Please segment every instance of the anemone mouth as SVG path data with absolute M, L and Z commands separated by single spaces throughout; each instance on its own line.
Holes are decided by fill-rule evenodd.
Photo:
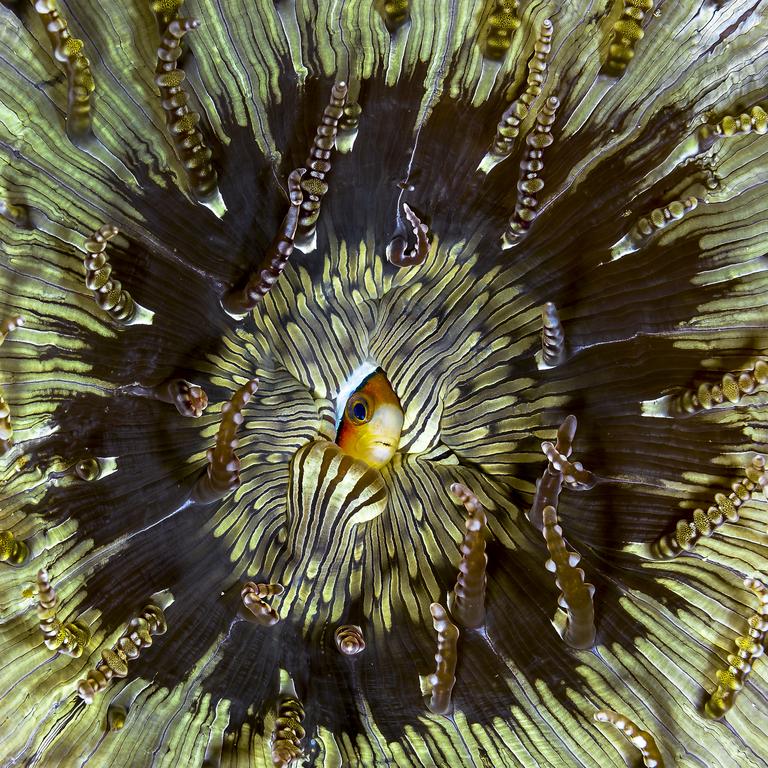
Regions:
M 681 766 L 766 765 L 765 588 L 765 459 L 765 243 L 766 111 L 757 103 L 768 63 L 764 0 L 736 3 L 628 1 L 542 4 L 510 1 L 258 3 L 253 13 L 226 2 L 194 8 L 201 20 L 183 16 L 182 0 L 113 6 L 108 23 L 83 0 L 0 5 L 0 233 L 4 258 L 0 260 L 0 657 L 0 734 L 11 765 L 159 765 L 163 762 L 332 766 L 623 766 L 627 749 L 604 725 L 616 726 L 650 766 L 671 757 Z M 384 372 L 404 415 L 395 457 L 376 470 L 335 445 L 349 396 L 376 370 Z

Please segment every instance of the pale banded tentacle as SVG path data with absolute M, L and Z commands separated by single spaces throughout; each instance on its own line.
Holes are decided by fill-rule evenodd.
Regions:
M 646 16 L 653 8 L 654 4 L 653 0 L 623 0 L 624 8 L 621 18 L 614 24 L 612 41 L 609 47 L 608 57 L 602 69 L 602 74 L 615 78 L 619 77 L 624 74 L 629 63 L 635 57 L 635 45 L 645 36 L 642 25 Z
M 728 667 L 724 670 L 718 670 L 717 674 L 718 686 L 705 704 L 704 711 L 709 718 L 720 719 L 730 710 L 738 693 L 742 689 L 756 659 L 764 654 L 768 630 L 768 588 L 758 579 L 746 578 L 744 582 L 745 587 L 752 590 L 757 597 L 759 603 L 757 611 L 749 620 L 749 628 L 747 634 L 736 638 L 737 653 L 728 655 Z
M 563 481 L 563 473 L 548 461 L 542 477 L 537 481 L 533 504 L 527 516 L 530 521 L 539 531 L 543 530 L 543 509 L 547 506 L 557 507 Z M 555 446 L 555 450 L 559 456 L 569 457 L 572 451 L 572 445 L 577 427 L 577 418 L 571 414 L 566 417 L 558 429 Z
M 697 208 L 700 201 L 693 195 L 682 199 L 672 201 L 661 207 L 654 209 L 646 216 L 641 217 L 627 234 L 611 248 L 611 261 L 616 260 L 641 248 L 656 234 L 670 225 L 680 220 L 689 213 Z
M 310 251 L 314 246 L 316 223 L 319 217 L 322 200 L 328 190 L 328 184 L 325 179 L 332 167 L 330 159 L 337 135 L 339 122 L 342 117 L 348 91 L 347 84 L 342 81 L 334 84 L 329 103 L 325 108 L 321 123 L 318 127 L 306 164 L 308 172 L 301 181 L 301 189 L 304 193 L 296 236 L 296 244 L 301 250 Z
M 174 2 L 169 5 L 165 3 L 150 3 L 161 29 L 161 41 L 157 51 L 155 82 L 159 90 L 167 127 L 172 139 L 178 156 L 185 169 L 193 192 L 198 199 L 205 200 L 217 194 L 217 174 L 211 162 L 212 152 L 206 145 L 202 134 L 198 127 L 201 115 L 188 107 L 188 96 L 183 86 L 187 74 L 176 65 L 182 53 L 181 41 L 188 32 L 200 27 L 199 20 L 179 17 L 178 12 L 181 2 Z
M 543 533 L 550 556 L 546 563 L 546 569 L 556 574 L 556 584 L 561 591 L 558 601 L 560 607 L 565 613 L 564 622 L 554 621 L 556 628 L 565 642 L 577 649 L 589 649 L 594 645 L 596 633 L 593 608 L 594 585 L 584 582 L 585 574 L 581 568 L 576 567 L 581 559 L 579 554 L 567 549 L 562 530 L 554 507 L 548 506 L 543 509 Z
M 119 233 L 118 227 L 110 225 L 102 225 L 85 241 L 84 250 L 87 255 L 84 259 L 86 274 L 85 282 L 87 287 L 94 292 L 94 297 L 98 305 L 107 312 L 115 321 L 129 324 L 136 314 L 137 305 L 127 291 L 123 290 L 120 282 L 111 278 L 112 269 L 108 261 L 106 254 L 107 243 Z
M 416 239 L 414 248 L 408 251 L 408 242 L 404 234 L 397 234 L 388 244 L 386 250 L 387 259 L 394 265 L 401 268 L 419 265 L 425 261 L 429 251 L 429 242 L 427 236 L 428 228 L 405 202 L 403 208 L 406 217 L 411 226 Z
M 561 471 L 563 475 L 563 481 L 571 488 L 577 490 L 589 490 L 596 484 L 597 480 L 592 472 L 583 468 L 582 462 L 572 462 L 550 442 L 546 441 L 542 443 L 542 450 L 555 471 Z
M 222 305 L 227 312 L 235 316 L 241 316 L 255 308 L 277 281 L 284 270 L 292 253 L 303 199 L 301 180 L 306 171 L 303 167 L 292 171 L 288 178 L 288 189 L 290 205 L 277 233 L 256 270 L 250 274 L 244 286 L 228 292 L 222 299 Z
M 493 143 L 491 148 L 478 166 L 478 170 L 487 173 L 496 165 L 511 154 L 520 131 L 520 126 L 529 113 L 528 107 L 519 98 L 512 101 L 503 113 L 499 121 Z
M 128 628 L 112 648 L 102 650 L 102 662 L 88 672 L 87 677 L 78 682 L 77 693 L 86 704 L 91 704 L 96 694 L 104 689 L 113 677 L 121 678 L 128 675 L 128 660 L 138 657 L 142 649 L 152 645 L 152 636 L 164 634 L 167 628 L 163 611 L 158 605 L 150 604 L 144 608 L 139 616 L 131 619 Z
M 517 13 L 519 6 L 519 0 L 492 0 L 494 6 L 488 20 L 488 24 L 484 39 L 483 52 L 488 58 L 497 59 L 502 59 L 510 48 L 514 32 L 519 28 L 521 21 Z
M 543 511 L 545 507 L 550 506 L 557 507 L 560 493 L 562 488 L 563 478 L 562 472 L 554 469 L 548 461 L 541 478 L 537 482 L 533 502 L 527 518 L 538 530 L 543 530 Z
M 485 511 L 475 494 L 462 484 L 453 483 L 450 490 L 466 508 L 467 514 L 465 525 L 466 530 L 460 548 L 461 560 L 456 584 L 448 596 L 448 608 L 458 623 L 467 628 L 478 628 L 485 623 L 485 595 L 487 578 L 486 574 L 487 558 L 485 543 L 487 520 Z
M 152 394 L 158 401 L 173 404 L 181 415 L 187 417 L 200 417 L 208 404 L 208 398 L 202 387 L 182 379 L 172 378 L 151 389 Z
M 68 87 L 68 98 L 66 124 L 66 133 L 73 144 L 79 145 L 92 135 L 91 122 L 92 96 L 95 86 L 88 59 L 84 55 L 84 42 L 70 35 L 67 22 L 58 11 L 56 0 L 35 0 L 34 6 L 43 23 L 52 46 L 55 59 L 63 64 L 67 75 Z
M 528 63 L 528 73 L 525 92 L 511 102 L 500 118 L 491 148 L 478 166 L 478 170 L 487 174 L 492 168 L 511 154 L 520 131 L 520 125 L 529 113 L 529 108 L 540 94 L 546 73 L 553 29 L 552 21 L 546 18 L 542 24 L 534 46 L 534 53 Z
M 651 555 L 658 559 L 671 559 L 686 551 L 692 551 L 701 538 L 712 536 L 717 529 L 726 522 L 739 522 L 739 508 L 757 494 L 761 492 L 765 498 L 768 475 L 765 456 L 755 455 L 750 466 L 745 469 L 746 477 L 733 483 L 731 493 L 727 495 L 720 493 L 715 494 L 714 503 L 707 510 L 697 509 L 693 511 L 693 520 L 683 519 L 678 521 L 674 532 L 665 534 L 650 545 Z
M 221 415 L 221 422 L 214 447 L 207 452 L 208 466 L 195 485 L 192 496 L 196 502 L 209 503 L 228 494 L 240 484 L 240 463 L 235 453 L 237 445 L 236 432 L 244 418 L 242 411 L 258 388 L 258 380 L 252 379 L 242 386 L 222 408 Z
M 700 151 L 705 151 L 719 138 L 729 138 L 747 135 L 752 133 L 765 134 L 768 130 L 768 113 L 762 105 L 757 104 L 752 106 L 749 110 L 738 115 L 725 115 L 716 124 L 709 123 L 701 127 L 699 134 Z
M 562 364 L 567 358 L 566 344 L 564 332 L 555 303 L 547 302 L 542 309 L 542 331 L 541 336 L 542 348 L 538 365 L 539 369 L 551 368 Z
M 5 562 L 11 565 L 21 565 L 25 563 L 29 556 L 30 552 L 28 544 L 23 540 L 17 539 L 11 531 L 7 530 L 0 530 L 0 562 Z M 2 398 L 0 398 L 0 411 L 2 408 Z
M 664 768 L 664 763 L 660 752 L 653 737 L 649 732 L 642 730 L 631 720 L 625 716 L 608 709 L 601 709 L 594 713 L 594 719 L 599 722 L 611 724 L 621 731 L 629 740 L 635 746 L 640 750 L 644 765 L 648 768 Z
M 340 653 L 351 656 L 361 653 L 366 646 L 360 625 L 342 625 L 335 630 L 334 639 L 336 646 Z
M 277 710 L 277 716 L 271 738 L 271 752 L 273 765 L 277 768 L 283 768 L 301 757 L 304 753 L 302 742 L 305 735 L 305 731 L 301 724 L 304 718 L 304 709 L 300 701 L 294 696 L 284 696 L 279 699 Z
M 520 100 L 525 106 L 530 107 L 541 93 L 543 84 L 547 70 L 553 32 L 553 22 L 549 19 L 545 19 L 541 25 L 534 46 L 534 54 L 528 62 L 528 73 L 525 92 L 520 96 Z
M 264 626 L 272 626 L 279 621 L 279 615 L 275 609 L 266 602 L 263 598 L 281 595 L 285 589 L 279 584 L 272 584 L 248 582 L 241 588 L 241 596 L 244 607 L 250 612 L 248 619 Z
M 85 647 L 90 639 L 90 631 L 80 623 L 74 622 L 63 623 L 57 618 L 56 610 L 58 603 L 58 596 L 50 581 L 47 569 L 40 569 L 36 576 L 38 599 L 37 612 L 39 620 L 39 626 L 47 648 L 77 658 L 81 656 Z
M 437 633 L 436 671 L 427 679 L 431 687 L 431 692 L 427 705 L 433 713 L 442 715 L 449 714 L 451 710 L 451 695 L 455 682 L 455 671 L 457 659 L 457 643 L 459 635 L 459 630 L 450 620 L 446 611 L 440 603 L 431 603 L 430 610 L 433 620 L 433 626 Z
M 721 405 L 741 405 L 745 395 L 750 395 L 764 391 L 768 382 L 768 360 L 759 357 L 748 369 L 724 374 L 720 382 L 715 384 L 703 383 L 696 389 L 686 389 L 676 399 L 675 404 L 676 410 L 692 414 L 711 409 Z
M 550 95 L 536 116 L 536 127 L 529 132 L 526 138 L 527 147 L 520 165 L 520 175 L 517 185 L 518 194 L 514 212 L 502 237 L 502 248 L 510 248 L 523 238 L 538 214 L 538 203 L 537 194 L 544 189 L 544 182 L 540 175 L 543 168 L 543 150 L 554 142 L 551 129 L 556 117 L 559 101 L 557 97 Z

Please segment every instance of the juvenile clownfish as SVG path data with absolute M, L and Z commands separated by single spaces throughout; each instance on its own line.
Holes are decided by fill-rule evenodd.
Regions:
M 349 455 L 362 460 L 374 468 L 380 468 L 390 461 L 398 448 L 403 422 L 403 414 L 400 402 L 383 371 L 378 369 L 365 378 L 357 388 L 350 394 L 341 417 L 337 433 L 336 442 L 343 451 Z

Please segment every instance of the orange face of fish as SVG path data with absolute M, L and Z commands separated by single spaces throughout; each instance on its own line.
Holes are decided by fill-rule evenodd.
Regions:
M 400 402 L 383 372 L 378 370 L 368 376 L 348 398 L 338 429 L 336 442 L 345 453 L 362 460 L 372 467 L 380 468 L 390 461 L 397 450 L 403 423 L 403 414 Z

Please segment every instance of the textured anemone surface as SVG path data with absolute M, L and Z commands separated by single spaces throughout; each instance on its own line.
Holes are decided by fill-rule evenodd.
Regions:
M 444 0 L 289 0 L 96 3 L 91 0 L 0 4 L 0 734 L 4 766 L 627 766 L 768 766 L 768 664 L 760 657 L 768 628 L 765 445 L 768 213 L 766 91 L 768 84 L 768 3 L 763 0 Z M 404 413 L 395 457 L 378 470 L 344 453 L 335 442 L 338 414 L 361 371 L 382 370 Z

